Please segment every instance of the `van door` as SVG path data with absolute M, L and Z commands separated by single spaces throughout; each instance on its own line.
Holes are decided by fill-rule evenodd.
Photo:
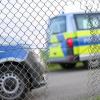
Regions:
M 74 16 L 77 30 L 76 32 L 77 38 L 73 41 L 75 41 L 74 50 L 74 54 L 79 56 L 80 60 L 82 61 L 87 60 L 100 58 L 100 13 L 91 13 L 87 14 L 75 14 Z
M 52 58 L 50 59 L 54 59 L 54 60 L 63 58 L 67 56 L 67 49 L 66 40 L 64 38 L 64 31 L 65 33 L 67 29 L 66 28 L 66 16 L 64 15 L 60 15 L 62 16 L 57 16 L 52 18 L 51 20 L 50 18 L 50 22 L 49 29 L 48 28 L 49 32 L 48 32 L 50 37 L 49 40 L 48 49 L 49 47 L 49 59 Z

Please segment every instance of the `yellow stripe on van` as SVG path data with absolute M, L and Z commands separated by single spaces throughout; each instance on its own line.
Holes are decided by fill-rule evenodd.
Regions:
M 98 29 L 94 30 L 86 30 L 78 31 L 74 34 L 77 34 L 77 37 L 84 37 L 94 35 L 100 35 L 100 29 L 96 30 Z
M 64 39 L 73 38 L 77 37 L 76 36 L 76 33 L 70 33 L 64 32 L 63 35 L 64 35 Z
M 74 47 L 74 54 L 77 55 L 90 54 L 100 53 L 100 44 L 98 45 L 92 45 L 84 46 L 80 46 Z
M 58 47 L 50 47 L 49 54 L 49 58 L 58 58 L 56 57 L 60 58 L 58 57 L 64 57 L 64 54 L 62 50 L 61 46 L 56 46 Z
M 75 55 L 79 55 L 79 47 L 75 47 L 73 48 L 74 54 Z
M 52 35 L 50 39 L 50 43 L 57 43 L 58 41 L 57 36 L 56 35 Z

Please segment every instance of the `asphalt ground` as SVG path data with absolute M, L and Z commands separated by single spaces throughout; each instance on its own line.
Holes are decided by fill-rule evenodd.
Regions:
M 48 73 L 48 83 L 46 87 L 43 87 L 32 91 L 31 96 L 28 98 L 32 98 L 29 100 L 86 100 L 86 99 L 88 96 L 88 75 L 89 71 L 87 70 L 81 70 L 79 71 L 63 71 Z

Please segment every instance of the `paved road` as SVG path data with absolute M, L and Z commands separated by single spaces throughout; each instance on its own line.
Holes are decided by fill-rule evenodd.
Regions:
M 39 89 L 32 92 L 33 93 L 31 94 L 35 96 L 31 98 L 34 98 L 31 100 L 85 100 L 85 98 L 87 95 L 87 81 L 88 71 L 72 71 L 68 72 L 64 71 L 60 71 L 62 72 L 57 72 L 49 73 L 48 76 L 48 86 L 46 87 L 49 87 L 45 89 L 43 88 Z

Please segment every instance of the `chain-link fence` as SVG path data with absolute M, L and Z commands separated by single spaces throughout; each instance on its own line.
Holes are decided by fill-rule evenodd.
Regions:
M 41 48 L 45 48 L 46 42 L 46 36 L 45 32 L 46 28 L 46 21 L 43 17 L 45 13 L 45 11 L 42 11 L 41 7 L 38 5 L 39 3 L 39 1 L 26 0 L 1 0 L 0 3 L 0 54 L 1 52 L 0 57 L 0 100 L 17 100 L 15 99 L 21 100 L 27 98 L 27 100 L 29 97 L 30 100 L 31 96 L 27 97 L 27 93 L 33 89 L 42 87 L 43 86 L 46 84 L 45 75 L 45 66 L 40 60 L 40 53 L 39 53 Z M 40 3 L 42 3 L 41 6 L 45 4 L 41 2 Z M 42 13 L 42 17 L 41 15 Z
M 48 22 L 50 18 L 61 13 L 62 11 L 67 12 L 77 12 L 81 11 L 87 13 L 95 12 L 99 12 L 100 5 L 100 1 L 98 0 L 0 0 L 0 100 L 22 100 L 26 99 L 33 100 L 34 98 L 31 99 L 32 96 L 27 96 L 27 93 L 31 90 L 37 88 L 39 88 L 46 85 L 45 73 L 46 71 L 46 66 L 42 61 L 43 59 L 46 63 L 47 57 L 48 59 L 47 52 L 48 50 L 47 45 L 50 37 L 47 32 Z M 89 87 L 89 91 L 87 91 L 89 95 L 89 97 L 94 96 L 96 96 L 96 93 L 100 94 L 99 93 L 100 89 L 99 88 L 99 67 L 97 64 L 97 69 L 93 70 L 94 67 L 90 60 L 90 67 L 91 71 L 89 73 L 89 84 L 88 82 Z M 95 34 L 96 32 L 92 26 L 91 23 L 87 23 L 90 25 L 91 33 L 91 39 L 89 39 L 93 41 L 100 40 L 97 38 L 95 39 Z M 91 46 L 91 50 L 89 50 L 91 54 L 92 49 L 93 51 L 94 49 L 94 54 L 99 48 L 100 47 L 96 48 Z M 92 57 L 90 53 L 90 58 Z M 89 22 L 91 22 L 90 20 L 89 18 Z

